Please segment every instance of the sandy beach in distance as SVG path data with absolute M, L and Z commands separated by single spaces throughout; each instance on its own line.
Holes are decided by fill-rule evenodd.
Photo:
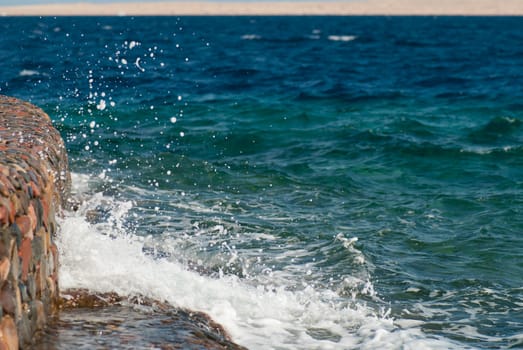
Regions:
M 338 1 L 314 2 L 210 2 L 200 1 L 192 2 L 188 1 L 133 3 L 119 3 L 95 4 L 86 2 L 69 4 L 30 5 L 22 6 L 0 6 L 0 16 L 59 16 L 70 15 L 93 16 L 100 15 L 104 16 L 171 15 L 314 15 L 473 15 L 477 16 L 488 15 L 523 15 L 523 0 L 374 0 L 356 0 L 347 2 Z

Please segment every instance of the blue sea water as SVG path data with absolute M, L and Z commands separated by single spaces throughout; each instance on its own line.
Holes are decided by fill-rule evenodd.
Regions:
M 61 224 L 62 287 L 86 287 L 92 290 L 147 295 L 181 306 L 205 311 L 226 327 L 235 341 L 252 349 L 400 349 L 443 348 L 483 349 L 523 347 L 523 20 L 518 17 L 133 17 L 65 18 L 0 18 L 0 93 L 26 99 L 46 109 L 65 139 L 69 151 L 76 200 L 81 202 L 79 211 L 68 213 Z

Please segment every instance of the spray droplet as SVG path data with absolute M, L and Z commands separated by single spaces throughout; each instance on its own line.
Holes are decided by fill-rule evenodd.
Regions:
M 99 110 L 105 110 L 106 106 L 106 101 L 102 99 L 101 99 L 97 105 L 96 108 Z

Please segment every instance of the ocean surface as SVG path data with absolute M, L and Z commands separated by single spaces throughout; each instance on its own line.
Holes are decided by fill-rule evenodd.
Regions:
M 61 287 L 146 295 L 179 306 L 206 312 L 227 329 L 234 341 L 251 349 L 490 349 L 523 347 L 523 18 L 411 17 L 133 17 L 66 18 L 0 18 L 0 93 L 32 101 L 48 112 L 67 143 L 78 210 L 65 213 L 58 239 L 61 255 Z

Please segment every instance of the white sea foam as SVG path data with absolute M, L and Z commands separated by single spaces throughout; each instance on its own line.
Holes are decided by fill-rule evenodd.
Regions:
M 40 73 L 39 72 L 35 70 L 23 69 L 23 70 L 19 72 L 19 76 L 23 76 L 21 77 L 27 76 L 31 76 L 40 75 Z
M 241 39 L 246 40 L 257 40 L 261 39 L 261 36 L 254 34 L 246 34 L 241 36 Z
M 354 299 L 341 297 L 335 291 L 308 285 L 298 290 L 289 287 L 288 282 L 294 278 L 291 271 L 283 278 L 274 277 L 269 285 L 245 280 L 233 275 L 223 275 L 219 278 L 212 278 L 188 270 L 178 262 L 165 258 L 154 257 L 144 252 L 145 241 L 156 237 L 146 237 L 131 233 L 126 229 L 125 220 L 134 204 L 130 201 L 123 201 L 99 193 L 89 194 L 90 185 L 101 179 L 73 174 L 75 197 L 85 200 L 77 212 L 67 214 L 60 222 L 61 227 L 58 242 L 61 258 L 61 268 L 60 283 L 63 288 L 85 288 L 101 292 L 114 291 L 122 295 L 140 294 L 167 301 L 173 305 L 203 311 L 225 326 L 235 341 L 252 349 L 443 349 L 454 348 L 453 344 L 442 339 L 429 338 L 421 330 L 418 323 L 401 322 L 397 323 L 388 316 L 386 310 L 378 311 Z M 85 218 L 88 211 L 101 206 L 109 209 L 109 218 L 97 223 L 89 223 Z M 355 239 L 345 239 L 341 236 L 337 238 L 351 249 Z
M 347 42 L 355 40 L 357 37 L 353 35 L 329 35 L 328 38 L 328 40 L 334 41 L 338 41 Z
M 476 146 L 474 146 L 466 147 L 460 150 L 461 153 L 471 153 L 481 155 L 489 155 L 493 153 L 494 152 L 510 152 L 517 148 L 517 146 L 505 145 L 507 146 L 498 147 Z

